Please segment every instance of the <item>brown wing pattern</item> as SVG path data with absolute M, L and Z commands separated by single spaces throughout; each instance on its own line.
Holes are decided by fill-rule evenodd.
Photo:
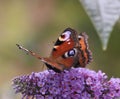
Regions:
M 81 67 L 85 67 L 88 63 L 92 61 L 92 54 L 90 50 L 89 51 L 88 40 L 87 42 L 88 37 L 86 33 L 81 33 L 80 35 L 79 33 L 78 40 L 79 38 L 80 50 L 81 50 L 79 56 L 79 62 Z

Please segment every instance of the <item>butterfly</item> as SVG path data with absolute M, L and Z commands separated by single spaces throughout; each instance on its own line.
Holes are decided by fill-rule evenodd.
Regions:
M 54 45 L 51 53 L 49 57 L 42 57 L 37 54 L 34 52 L 25 48 L 22 46 L 18 44 L 16 44 L 19 48 L 19 49 L 23 50 L 29 54 L 30 54 L 45 63 L 48 68 L 54 70 L 56 72 L 62 72 L 62 71 L 70 69 L 72 67 L 76 68 L 79 67 L 84 67 L 89 63 L 92 61 L 92 55 L 90 49 L 89 51 L 88 40 L 87 42 L 88 37 L 86 33 L 83 32 L 83 33 L 78 34 L 75 30 L 71 28 L 66 28 L 68 29 L 65 29 L 59 37 Z

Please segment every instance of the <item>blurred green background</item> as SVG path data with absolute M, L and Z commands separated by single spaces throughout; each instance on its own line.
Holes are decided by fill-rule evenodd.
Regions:
M 97 34 L 89 18 L 82 7 L 79 1 L 77 0 L 1 0 L 0 3 L 0 58 L 0 87 L 0 99 L 6 99 L 7 95 L 4 93 L 8 93 L 9 98 L 7 99 L 10 99 L 9 93 L 12 93 L 10 88 L 11 84 L 11 80 L 16 76 L 27 74 L 29 74 L 32 72 L 38 72 L 47 68 L 43 64 L 43 63 L 31 56 L 27 55 L 16 47 L 16 43 L 20 44 L 27 48 L 32 50 L 38 53 L 42 56 L 46 56 L 48 57 L 56 40 L 61 33 L 65 28 L 70 27 L 78 31 L 79 32 L 86 32 L 89 36 L 89 45 L 91 50 L 93 54 L 93 62 L 86 67 L 97 71 L 101 70 L 106 73 L 109 77 L 113 76 L 116 77 L 120 77 L 120 32 L 120 22 L 116 24 L 112 33 L 110 39 L 107 50 L 103 52 L 102 48 L 101 43 Z M 11 99 L 14 99 L 13 96 L 11 96 Z

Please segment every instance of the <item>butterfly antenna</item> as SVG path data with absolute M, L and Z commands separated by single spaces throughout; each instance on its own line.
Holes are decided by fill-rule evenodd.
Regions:
M 32 51 L 29 50 L 18 44 L 15 45 L 21 50 L 25 51 L 26 53 L 31 55 L 39 59 L 42 59 L 40 56 Z

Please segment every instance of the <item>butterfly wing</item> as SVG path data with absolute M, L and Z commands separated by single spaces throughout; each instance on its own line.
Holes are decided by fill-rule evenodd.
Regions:
M 75 49 L 74 48 L 74 47 L 76 43 L 75 38 L 76 40 L 77 35 L 76 31 L 70 28 L 66 28 L 68 29 L 65 29 L 61 35 L 60 35 L 55 44 L 51 53 L 50 58 L 52 60 L 58 64 L 59 64 L 60 68 L 62 66 L 63 69 L 68 69 L 74 64 L 75 60 L 76 59 L 72 57 L 75 57 L 76 53 L 77 53 Z M 53 65 L 53 66 L 57 68 L 56 65 Z
M 82 33 L 80 34 L 79 34 L 78 38 L 80 46 L 79 60 L 79 63 L 81 67 L 85 67 L 88 63 L 92 61 L 92 54 L 89 48 L 88 43 L 88 37 L 86 33 Z
M 29 50 L 18 44 L 16 44 L 18 48 L 22 50 L 28 54 L 29 54 L 40 60 L 46 64 L 49 69 L 52 69 L 57 72 L 63 71 L 63 70 L 62 66 L 60 66 L 55 62 L 50 59 L 51 58 L 46 58 L 42 57 L 36 53 L 30 50 Z M 57 68 L 52 67 L 55 66 Z

